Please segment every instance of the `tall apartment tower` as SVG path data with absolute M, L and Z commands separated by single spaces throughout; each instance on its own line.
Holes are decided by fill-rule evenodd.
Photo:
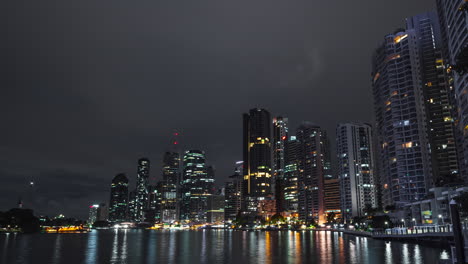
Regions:
M 257 213 L 258 203 L 260 200 L 271 199 L 273 195 L 271 156 L 272 143 L 271 134 L 271 122 L 270 113 L 264 109 L 255 108 L 250 110 L 248 114 L 243 114 L 243 149 L 244 171 L 243 194 L 244 200 L 243 211 L 253 215 Z
M 288 119 L 284 117 L 279 116 L 273 119 L 273 140 L 272 144 L 273 150 L 273 169 L 272 167 L 273 174 L 273 188 L 275 195 L 276 203 L 276 207 L 278 212 L 283 212 L 285 209 L 285 199 L 283 189 L 284 182 L 285 160 L 286 145 L 288 137 Z
M 212 168 L 206 165 L 206 161 L 205 152 L 198 150 L 190 150 L 185 152 L 183 159 L 183 179 L 181 183 L 181 220 L 203 223 L 207 221 L 207 197 L 213 194 L 214 182 L 214 173 Z
M 376 50 L 373 60 L 373 89 L 376 119 L 377 139 L 379 143 L 379 170 L 381 177 L 383 206 L 390 205 L 402 206 L 410 202 L 423 199 L 431 186 L 448 186 L 459 181 L 457 157 L 449 88 L 447 84 L 442 55 L 440 28 L 435 13 L 426 13 L 407 19 L 407 28 L 386 36 L 383 44 Z
M 145 212 L 148 207 L 148 198 L 149 176 L 150 162 L 147 158 L 142 158 L 138 160 L 137 174 L 136 197 L 135 212 L 136 210 L 136 221 L 145 221 Z
M 109 220 L 116 222 L 127 221 L 128 192 L 128 178 L 122 173 L 115 176 L 112 181 L 111 188 L 109 207 Z
M 300 145 L 299 153 L 299 168 L 300 172 L 298 184 L 299 193 L 298 200 L 298 211 L 300 220 L 306 224 L 315 222 L 321 224 L 325 222 L 325 180 L 332 179 L 331 168 L 331 164 L 329 142 L 326 131 L 322 130 L 319 126 L 305 122 L 296 130 L 296 137 Z
M 446 72 L 443 61 L 443 53 L 441 33 L 437 17 L 435 13 L 431 12 L 411 17 L 407 19 L 407 30 L 417 36 L 418 53 L 421 67 L 420 71 L 422 87 L 426 110 L 426 116 L 427 130 L 431 153 L 432 175 L 432 181 L 435 187 L 440 187 L 453 185 L 460 182 L 459 168 L 456 145 L 456 141 L 452 113 L 452 104 L 451 95 Z
M 369 207 L 374 208 L 378 207 L 377 200 L 377 188 L 375 180 L 375 164 L 373 156 L 374 150 L 373 146 L 372 129 L 369 124 L 359 123 L 342 123 L 337 126 L 336 132 L 337 140 L 337 149 L 338 173 L 340 185 L 341 199 L 341 211 L 344 222 L 349 223 L 355 217 L 360 217 L 365 215 L 365 209 Z
M 468 52 L 468 23 L 467 14 L 468 4 L 463 0 L 436 0 L 438 17 L 441 25 L 442 47 L 444 59 L 441 64 L 444 68 L 448 76 L 449 91 L 451 92 L 453 104 L 455 106 L 452 110 L 454 117 L 454 122 L 456 129 L 456 135 L 458 150 L 460 172 L 465 183 L 468 183 L 468 87 L 468 66 L 467 62 Z

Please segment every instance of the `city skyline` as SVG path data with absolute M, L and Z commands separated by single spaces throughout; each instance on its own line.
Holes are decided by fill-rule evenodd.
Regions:
M 181 132 L 180 143 L 187 149 L 203 149 L 216 169 L 216 178 L 223 179 L 232 174 L 233 162 L 242 159 L 239 114 L 253 107 L 264 107 L 274 115 L 286 115 L 292 128 L 307 120 L 319 124 L 334 138 L 334 129 L 337 123 L 345 121 L 371 121 L 372 108 L 369 78 L 371 52 L 384 34 L 404 25 L 404 18 L 434 8 L 434 3 L 423 1 L 408 3 L 401 1 L 408 5 L 404 11 L 390 5 L 382 7 L 372 3 L 359 3 L 355 12 L 371 9 L 367 17 L 358 16 L 355 24 L 346 22 L 351 18 L 345 13 L 337 13 L 337 22 L 330 20 L 329 29 L 321 27 L 317 21 L 326 20 L 311 4 L 298 5 L 290 12 L 299 16 L 291 21 L 293 27 L 306 25 L 306 29 L 292 32 L 288 40 L 275 38 L 277 34 L 289 31 L 290 27 L 275 29 L 274 16 L 282 14 L 283 4 L 274 2 L 265 24 L 253 18 L 251 25 L 256 30 L 265 32 L 266 41 L 258 37 L 249 42 L 241 33 L 247 25 L 239 24 L 227 35 L 209 26 L 206 20 L 196 20 L 192 29 L 204 37 L 208 44 L 213 40 L 205 34 L 204 27 L 218 33 L 224 44 L 239 37 L 242 54 L 252 54 L 252 60 L 245 65 L 235 61 L 227 65 L 225 70 L 217 72 L 219 61 L 211 58 L 219 54 L 232 54 L 232 49 L 215 50 L 218 45 L 207 45 L 201 56 L 191 48 L 174 50 L 168 53 L 174 55 L 179 50 L 184 56 L 174 66 L 169 59 L 162 61 L 170 65 L 168 72 L 145 60 L 140 63 L 141 53 L 128 52 L 132 48 L 138 48 L 132 41 L 88 61 L 74 57 L 76 62 L 71 65 L 62 61 L 61 56 L 93 46 L 93 38 L 97 37 L 98 46 L 83 54 L 83 58 L 90 58 L 114 40 L 125 37 L 143 38 L 153 28 L 146 26 L 137 31 L 139 24 L 131 24 L 132 28 L 114 33 L 98 20 L 97 14 L 89 14 L 87 23 L 96 23 L 99 37 L 87 32 L 87 28 L 73 27 L 70 32 L 60 26 L 71 21 L 55 15 L 48 16 L 58 25 L 54 26 L 39 18 L 34 29 L 43 33 L 44 40 L 36 40 L 35 50 L 29 51 L 23 40 L 32 33 L 20 25 L 8 45 L 15 54 L 6 56 L 7 62 L 17 55 L 16 68 L 9 68 L 7 82 L 15 88 L 8 91 L 2 102 L 8 128 L 0 133 L 7 139 L 2 146 L 2 170 L 0 176 L 11 188 L 5 189 L 1 202 L 8 208 L 16 204 L 21 188 L 26 188 L 32 178 L 39 193 L 38 202 L 42 211 L 46 208 L 52 213 L 64 209 L 66 215 L 71 215 L 92 203 L 106 200 L 110 176 L 124 171 L 134 187 L 135 160 L 141 157 L 148 157 L 158 171 L 171 134 L 174 129 Z M 180 81 L 172 77 L 161 83 L 154 77 L 147 81 L 125 64 L 140 70 L 147 76 L 160 72 L 164 74 L 181 67 Z M 179 42 L 190 38 L 180 38 L 163 34 L 155 39 L 167 38 L 162 47 L 155 45 L 141 47 L 153 58 L 162 53 L 169 41 Z M 112 25 L 123 25 L 116 19 L 123 15 L 123 6 L 118 6 L 108 14 Z M 120 66 L 111 67 L 107 62 L 120 49 L 125 50 Z M 347 52 L 340 47 L 347 37 L 360 35 L 360 43 L 347 43 L 354 52 Z M 183 66 L 184 59 L 208 62 L 206 67 Z M 46 30 L 48 25 L 53 33 L 63 33 L 66 40 L 62 45 Z M 13 21 L 35 16 L 17 7 L 21 11 Z M 326 3 L 323 10 L 337 12 L 334 4 Z M 49 54 L 49 63 L 40 60 L 35 54 Z M 44 6 L 37 6 L 37 14 L 51 12 Z M 72 42 L 82 35 L 83 46 L 75 46 Z M 164 87 L 175 87 L 173 92 L 159 94 Z M 377 21 L 371 28 L 366 22 L 371 18 Z M 141 16 L 156 23 L 147 12 Z M 127 81 L 121 79 L 123 71 L 129 74 Z M 167 111 L 172 105 L 178 110 L 171 114 Z M 214 72 L 215 82 L 206 81 Z M 181 27 L 183 23 L 174 28 L 187 35 Z M 87 71 L 88 63 L 95 66 L 94 70 Z M 207 107 L 200 107 L 194 102 L 203 102 Z M 254 7 L 252 15 L 259 11 L 261 7 Z M 302 14 L 302 8 L 310 10 L 309 14 Z M 267 49 L 263 48 L 270 43 L 277 43 Z M 341 110 L 336 105 L 347 107 L 347 111 Z M 49 41 L 50 47 L 44 47 L 44 41 Z M 235 102 L 225 109 L 226 102 Z M 237 20 L 231 16 L 226 23 Z M 74 15 L 75 19 L 82 21 L 80 15 Z M 384 14 L 386 19 L 374 19 Z M 44 71 L 34 71 L 41 65 Z M 66 187 L 67 183 L 73 183 L 74 187 Z M 82 197 L 84 192 L 90 193 L 88 197 Z M 33 60 L 31 66 L 24 61 Z M 152 178 L 161 174 L 151 173 Z M 26 77 L 20 80 L 13 76 Z M 359 67 L 350 66 L 358 62 Z M 195 113 L 199 120 L 192 118 Z M 148 43 L 154 44 L 155 38 Z

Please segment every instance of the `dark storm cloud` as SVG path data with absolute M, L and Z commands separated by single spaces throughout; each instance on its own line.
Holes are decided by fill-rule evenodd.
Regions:
M 206 151 L 209 162 L 217 168 L 217 180 L 220 185 L 232 171 L 234 161 L 241 159 L 241 114 L 253 107 L 265 107 L 275 114 L 288 115 L 293 129 L 303 120 L 314 121 L 333 133 L 337 122 L 357 120 L 370 121 L 372 108 L 370 88 L 370 55 L 384 35 L 403 25 L 404 18 L 433 8 L 433 0 L 355 1 L 217 1 L 32 1 L 28 2 L 10 1 L 2 4 L 0 16 L 6 19 L 1 25 L 1 81 L 0 114 L 2 125 L 0 132 L 0 177 L 5 193 L 0 198 L 1 210 L 8 209 L 16 200 L 23 184 L 34 178 L 37 183 L 37 194 L 48 207 L 47 212 L 64 208 L 69 215 L 86 216 L 86 205 L 102 200 L 107 202 L 109 182 L 116 173 L 125 171 L 134 185 L 137 157 L 148 156 L 152 161 L 152 177 L 159 179 L 162 152 L 167 149 L 172 131 L 176 129 L 182 132 L 181 144 L 186 148 L 200 148 Z

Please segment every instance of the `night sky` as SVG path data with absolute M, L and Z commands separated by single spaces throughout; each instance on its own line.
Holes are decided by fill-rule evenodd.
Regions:
M 372 100 L 370 77 L 372 52 L 385 35 L 404 25 L 405 17 L 435 9 L 434 0 L 289 1 L 279 0 L 203 0 L 199 1 L 52 1 L 5 1 L 0 8 L 1 23 L 0 60 L 1 80 L 0 111 L 0 211 L 15 207 L 19 196 L 23 197 L 26 207 L 30 206 L 29 197 L 34 197 L 34 209 L 39 213 L 87 218 L 89 204 L 109 201 L 110 180 L 119 172 L 127 173 L 133 189 L 136 179 L 137 158 L 147 157 L 152 161 L 151 176 L 153 181 L 161 179 L 162 154 L 170 145 L 171 135 L 175 129 L 181 133 L 180 145 L 185 149 L 201 149 L 206 151 L 208 163 L 215 166 L 217 186 L 223 184 L 234 168 L 234 162 L 242 159 L 242 113 L 254 107 L 266 108 L 274 115 L 287 115 L 292 130 L 305 120 L 314 122 L 328 130 L 333 141 L 336 123 L 346 121 L 372 121 Z M 28 184 L 32 178 L 35 182 L 34 194 L 28 194 Z

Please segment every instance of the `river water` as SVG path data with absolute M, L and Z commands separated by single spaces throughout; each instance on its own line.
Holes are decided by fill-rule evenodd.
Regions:
M 438 245 L 390 242 L 326 231 L 229 231 L 217 230 L 185 231 L 129 230 L 94 230 L 90 233 L 78 234 L 0 234 L 0 262 L 9 264 L 14 263 L 64 263 L 68 264 L 81 263 L 185 263 L 189 264 L 206 263 L 231 263 L 236 264 L 259 263 L 375 263 L 379 264 L 402 263 L 449 263 L 450 254 L 449 250 Z

